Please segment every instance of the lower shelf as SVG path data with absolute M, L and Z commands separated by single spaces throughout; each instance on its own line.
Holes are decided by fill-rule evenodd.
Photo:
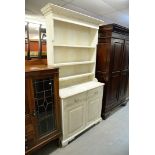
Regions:
M 59 79 L 60 82 L 64 81 L 69 80 L 80 78 L 89 76 L 93 76 L 95 74 L 93 73 L 84 73 L 86 74 L 82 74 L 71 76 L 60 78 Z

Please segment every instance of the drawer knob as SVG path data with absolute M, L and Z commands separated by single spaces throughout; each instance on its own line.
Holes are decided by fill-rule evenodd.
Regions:
M 98 93 L 98 91 L 97 91 L 93 94 L 97 95 Z
M 79 102 L 79 99 L 75 99 L 74 102 L 77 102 L 75 103 Z

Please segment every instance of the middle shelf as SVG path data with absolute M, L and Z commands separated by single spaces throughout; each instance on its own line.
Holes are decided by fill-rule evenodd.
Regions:
M 96 49 L 94 48 L 77 48 L 73 47 L 59 46 L 54 46 L 54 64 L 63 63 L 81 62 L 88 61 L 94 61 L 95 63 L 96 59 L 95 61 L 96 53 Z

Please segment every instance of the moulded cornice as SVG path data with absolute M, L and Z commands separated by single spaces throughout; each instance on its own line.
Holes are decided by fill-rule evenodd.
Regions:
M 48 4 L 44 6 L 41 10 L 42 13 L 46 16 L 51 13 L 58 15 L 66 16 L 68 18 L 72 18 L 76 19 L 80 20 L 79 19 L 85 22 L 92 23 L 96 25 L 103 25 L 104 21 L 101 20 L 87 15 L 81 13 L 68 9 L 55 5 L 51 3 L 48 3 Z

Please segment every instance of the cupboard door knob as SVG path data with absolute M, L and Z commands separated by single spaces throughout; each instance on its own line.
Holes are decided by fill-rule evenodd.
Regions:
M 35 117 L 36 115 L 36 111 L 34 110 L 32 115 Z
M 33 112 L 33 116 L 36 116 L 36 112 Z

